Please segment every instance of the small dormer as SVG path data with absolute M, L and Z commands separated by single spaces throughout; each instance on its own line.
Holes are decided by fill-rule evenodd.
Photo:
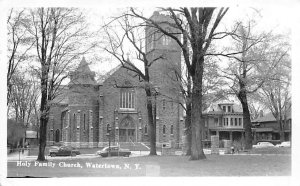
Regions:
M 219 106 L 223 111 L 224 112 L 229 113 L 233 113 L 234 112 L 233 107 L 233 103 L 221 103 L 223 104 L 219 104 Z

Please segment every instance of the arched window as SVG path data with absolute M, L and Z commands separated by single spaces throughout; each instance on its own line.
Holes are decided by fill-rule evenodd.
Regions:
M 144 132 L 146 134 L 148 134 L 148 127 L 149 126 L 145 125 Z
M 132 89 L 121 89 L 120 94 L 120 108 L 123 109 L 134 109 L 135 107 L 135 91 Z
M 74 112 L 73 117 L 73 126 L 76 126 L 76 114 Z
M 166 132 L 166 127 L 167 126 L 163 125 L 163 134 L 167 133 Z
M 85 131 L 86 128 L 86 115 L 84 113 L 83 118 L 83 127 Z
M 58 128 L 55 132 L 55 142 L 59 142 L 60 140 L 60 130 Z
M 171 135 L 173 135 L 173 129 L 174 131 L 173 126 L 173 125 L 171 125 Z
M 106 132 L 109 133 L 110 133 L 110 124 L 107 124 Z

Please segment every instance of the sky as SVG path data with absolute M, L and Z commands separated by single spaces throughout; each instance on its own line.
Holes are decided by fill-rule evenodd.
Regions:
M 258 23 L 257 30 L 271 31 L 272 30 L 276 33 L 287 33 L 291 32 L 292 19 L 290 19 L 292 12 L 288 11 L 289 6 L 285 7 L 279 6 L 275 4 L 271 6 L 259 7 L 246 7 L 237 5 L 231 7 L 220 23 L 219 30 L 223 29 L 225 27 L 230 29 L 236 20 L 243 20 L 245 21 L 251 18 L 258 19 L 257 25 Z M 87 14 L 88 20 L 92 29 L 95 30 L 101 27 L 102 23 L 102 20 L 108 21 L 111 17 L 116 16 L 123 10 L 123 7 L 115 8 L 109 7 L 93 8 L 89 8 L 89 7 L 84 10 Z M 90 67 L 96 71 L 103 73 L 108 71 L 113 68 L 120 63 L 112 57 L 108 57 L 112 59 L 109 61 L 93 61 Z M 150 17 L 155 9 L 155 7 L 145 7 L 143 6 L 138 8 L 142 9 L 145 16 Z M 104 51 L 99 55 L 107 56 L 107 55 Z M 85 56 L 89 61 L 89 56 Z M 280 12 L 284 12 L 283 14 L 278 13 Z M 224 43 L 225 45 L 228 43 Z

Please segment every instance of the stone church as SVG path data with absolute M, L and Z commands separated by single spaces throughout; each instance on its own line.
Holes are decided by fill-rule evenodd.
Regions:
M 95 79 L 95 74 L 89 67 L 84 57 L 76 70 L 70 73 L 70 83 L 60 89 L 61 94 L 57 96 L 51 107 L 50 116 L 48 124 L 47 137 L 48 145 L 57 142 L 80 148 L 85 148 L 102 147 L 108 144 L 109 139 L 114 144 L 129 142 L 131 143 L 140 142 L 147 144 L 149 140 L 148 122 L 146 104 L 146 97 L 143 80 L 133 72 L 126 69 L 120 65 L 108 72 L 103 80 L 97 82 Z M 182 103 L 180 95 L 180 82 L 177 81 L 178 77 L 174 74 L 181 75 L 181 50 L 175 41 L 150 27 L 146 27 L 145 31 L 146 35 L 146 47 L 147 59 L 153 62 L 150 68 L 150 78 L 154 93 L 153 99 L 156 116 L 156 137 L 158 146 L 164 143 L 170 144 L 171 143 L 178 144 L 182 143 L 183 129 L 184 127 Z M 155 12 L 150 19 L 159 20 L 163 22 L 172 20 L 167 16 Z M 176 31 L 167 24 L 160 24 L 171 32 Z

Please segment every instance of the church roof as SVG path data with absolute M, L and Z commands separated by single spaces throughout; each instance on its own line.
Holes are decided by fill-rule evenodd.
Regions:
M 85 57 L 83 57 L 81 61 L 76 70 L 71 73 L 71 80 L 70 84 L 89 84 L 93 85 L 97 83 L 96 82 L 94 79 L 95 75 L 95 72 L 91 71 L 88 64 L 85 59 Z
M 86 63 L 85 57 L 83 57 L 79 65 L 75 71 L 76 72 L 78 72 L 84 74 L 93 74 L 93 73 L 90 69 L 87 62 Z
M 98 83 L 101 85 L 103 85 L 104 82 L 112 75 L 121 68 L 122 68 L 122 66 L 120 63 L 119 65 L 112 69 L 104 75 L 102 76 L 98 79 Z

